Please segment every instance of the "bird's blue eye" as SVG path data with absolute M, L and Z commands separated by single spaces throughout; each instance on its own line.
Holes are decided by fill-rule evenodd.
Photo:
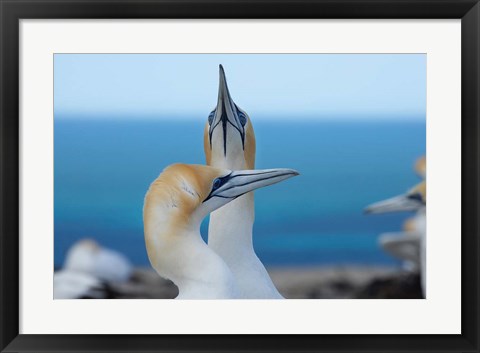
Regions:
M 213 185 L 212 189 L 215 190 L 219 188 L 222 184 L 222 180 L 220 179 L 215 179 L 213 183 Z
M 243 127 L 244 125 L 245 127 L 247 120 L 246 116 L 242 113 L 240 113 L 239 116 L 239 120 Z
M 213 121 L 215 114 L 215 110 L 211 112 L 208 117 L 208 121 L 210 125 L 214 122 Z

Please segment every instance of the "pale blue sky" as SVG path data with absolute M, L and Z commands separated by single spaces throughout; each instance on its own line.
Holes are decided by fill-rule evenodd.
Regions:
M 230 92 L 235 102 L 255 119 L 281 118 L 337 118 L 342 117 L 352 119 L 425 119 L 426 107 L 426 55 L 421 54 L 154 54 L 56 54 L 54 62 L 54 98 L 55 118 L 186 118 L 206 118 L 216 104 L 218 85 L 218 64 L 224 65 Z

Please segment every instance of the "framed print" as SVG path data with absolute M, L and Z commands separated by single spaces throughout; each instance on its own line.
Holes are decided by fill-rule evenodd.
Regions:
M 2 115 L 1 352 L 140 351 L 431 352 L 478 352 L 478 93 L 479 4 L 475 1 L 311 1 L 307 2 L 163 1 L 5 1 L 1 1 Z

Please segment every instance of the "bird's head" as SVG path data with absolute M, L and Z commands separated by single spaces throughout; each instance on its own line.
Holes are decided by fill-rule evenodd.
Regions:
M 416 228 L 416 224 L 415 226 L 416 221 L 414 217 L 411 217 L 404 221 L 402 228 L 404 232 L 410 233 L 415 232 Z
M 365 213 L 385 213 L 407 211 L 416 211 L 421 209 L 426 206 L 426 183 L 427 182 L 423 181 L 418 184 L 407 192 L 407 193 L 384 200 L 370 205 L 365 208 Z
M 145 231 L 149 231 L 148 227 L 156 227 L 167 224 L 177 229 L 191 229 L 199 226 L 201 222 L 209 213 L 242 195 L 253 190 L 279 182 L 299 174 L 293 169 L 278 169 L 233 171 L 198 165 L 175 164 L 166 168 L 151 185 L 145 197 L 144 212 Z
M 254 169 L 255 163 L 255 139 L 253 127 L 249 117 L 247 113 L 235 104 L 229 92 L 223 67 L 220 64 L 219 73 L 219 84 L 218 99 L 216 108 L 209 114 L 204 133 L 204 147 L 207 164 L 211 166 L 237 170 L 244 169 Z
M 426 158 L 424 155 L 416 160 L 414 168 L 417 175 L 424 179 L 426 178 Z
M 76 271 L 82 271 L 86 272 L 90 271 L 94 261 L 94 257 L 98 255 L 101 250 L 101 246 L 94 240 L 89 238 L 85 238 L 78 241 L 70 247 L 66 255 L 64 266 L 65 269 Z

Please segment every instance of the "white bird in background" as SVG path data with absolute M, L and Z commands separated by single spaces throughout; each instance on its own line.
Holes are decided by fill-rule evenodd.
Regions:
M 119 252 L 100 246 L 97 242 L 92 239 L 82 239 L 72 246 L 68 251 L 64 265 L 65 270 L 85 273 L 93 276 L 103 281 L 110 282 L 123 282 L 129 279 L 133 271 L 133 267 L 127 258 Z
M 54 273 L 54 299 L 77 299 L 86 298 L 101 299 L 106 297 L 105 285 L 102 281 L 95 277 L 85 273 L 65 270 L 61 270 Z
M 92 239 L 82 239 L 73 245 L 67 253 L 63 268 L 54 274 L 54 299 L 61 299 L 88 298 L 105 298 L 107 294 L 106 286 L 113 283 L 126 282 L 130 277 L 133 270 L 132 266 L 126 257 L 115 251 L 102 247 Z
M 413 217 L 406 220 L 404 223 L 402 232 L 389 232 L 380 234 L 379 239 L 379 243 L 383 249 L 394 257 L 404 261 L 403 265 L 408 272 L 418 273 L 420 270 L 420 246 L 422 234 L 417 229 L 416 225 L 417 217 Z
M 238 289 L 230 269 L 220 257 L 208 247 L 201 237 L 200 232 L 201 222 L 209 213 L 246 193 L 258 188 L 276 183 L 299 174 L 296 171 L 289 169 L 251 170 L 233 171 L 198 165 L 175 164 L 166 168 L 151 185 L 145 197 L 144 208 L 144 229 L 147 252 L 150 262 L 159 275 L 173 281 L 179 289 L 178 299 L 225 299 L 238 297 Z
M 426 294 L 426 181 L 424 180 L 411 189 L 406 193 L 389 199 L 372 204 L 365 209 L 365 213 L 381 213 L 411 211 L 415 211 L 417 214 L 404 225 L 403 238 L 397 233 L 395 237 L 391 234 L 385 234 L 380 238 L 380 242 L 384 249 L 390 253 L 407 261 L 411 266 L 413 263 L 413 269 L 417 268 L 420 273 L 422 290 L 424 295 Z M 425 157 L 420 157 L 415 164 L 415 170 L 419 176 L 426 179 L 426 161 Z M 415 260 L 416 252 L 419 260 Z
M 283 298 L 276 288 L 264 266 L 255 253 L 253 246 L 252 234 L 255 215 L 254 210 L 254 196 L 251 192 L 242 196 L 221 208 L 213 212 L 210 216 L 208 238 L 208 244 L 225 262 L 231 270 L 238 286 L 241 298 L 262 299 L 279 299 Z M 233 102 L 228 89 L 224 70 L 221 64 L 219 70 L 219 88 L 217 106 L 210 114 L 204 132 L 204 147 L 207 165 L 214 167 L 235 170 L 254 169 L 255 163 L 256 144 L 253 127 L 249 116 Z

